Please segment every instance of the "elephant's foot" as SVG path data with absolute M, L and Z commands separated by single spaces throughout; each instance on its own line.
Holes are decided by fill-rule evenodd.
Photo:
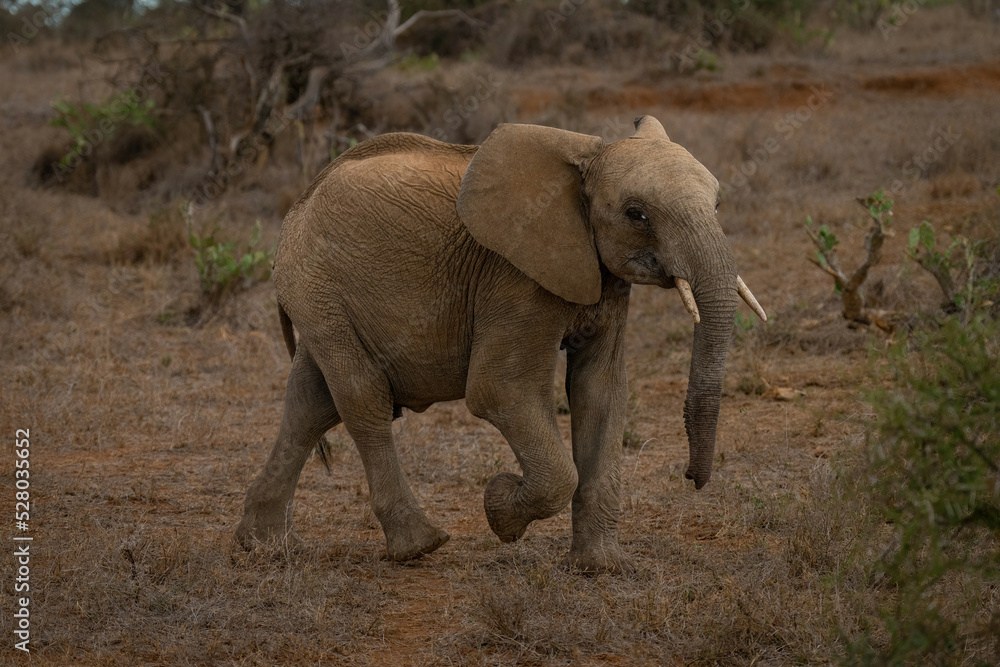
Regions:
M 405 561 L 419 558 L 436 550 L 449 540 L 450 536 L 448 532 L 430 522 L 421 511 L 406 514 L 390 522 L 383 524 L 383 529 L 385 534 L 388 558 L 394 561 Z
M 257 545 L 267 543 L 280 543 L 295 549 L 300 548 L 303 544 L 302 540 L 292 531 L 291 522 L 286 520 L 283 512 L 269 515 L 248 511 L 244 515 L 235 532 L 235 541 L 248 551 L 254 549 Z
M 605 540 L 591 540 L 581 544 L 575 538 L 568 557 L 568 564 L 571 569 L 588 574 L 607 573 L 627 573 L 634 572 L 635 566 L 631 558 L 625 555 L 615 538 Z
M 490 528 L 502 542 L 512 542 L 522 537 L 527 527 L 534 518 L 522 511 L 518 511 L 519 507 L 514 501 L 514 497 L 519 491 L 523 483 L 522 478 L 516 474 L 504 472 L 498 474 L 491 479 L 486 488 L 484 496 L 484 508 Z

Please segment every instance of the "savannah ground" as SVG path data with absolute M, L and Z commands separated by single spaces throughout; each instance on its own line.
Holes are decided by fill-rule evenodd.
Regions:
M 382 533 L 370 509 L 361 461 L 342 426 L 331 432 L 330 472 L 314 457 L 298 482 L 294 518 L 303 548 L 269 547 L 248 554 L 230 544 L 246 492 L 277 435 L 288 365 L 272 287 L 264 281 L 206 304 L 180 212 L 185 193 L 204 176 L 209 149 L 182 156 L 161 145 L 148 157 L 101 171 L 82 187 L 44 184 L 38 156 L 67 142 L 66 131 L 49 126 L 54 99 L 105 99 L 109 66 L 84 46 L 43 39 L 0 55 L 2 130 L 0 134 L 0 420 L 5 446 L 0 465 L 4 530 L 0 663 L 19 664 L 29 659 L 13 649 L 15 457 L 9 446 L 17 429 L 30 429 L 31 662 L 58 665 L 211 664 L 819 664 L 839 661 L 853 637 L 867 630 L 879 641 L 878 611 L 892 603 L 892 591 L 864 574 L 873 552 L 858 548 L 868 514 L 849 491 L 865 484 L 862 452 L 871 412 L 862 392 L 879 381 L 872 355 L 892 338 L 878 327 L 847 326 L 830 278 L 806 260 L 813 248 L 802 226 L 807 215 L 838 233 L 842 263 L 850 269 L 863 259 L 868 217 L 854 200 L 895 184 L 893 234 L 867 284 L 869 304 L 900 330 L 941 301 L 933 278 L 905 256 L 907 230 L 928 218 L 943 232 L 983 238 L 1000 227 L 1000 23 L 960 7 L 920 8 L 890 32 L 841 26 L 826 45 L 783 37 L 757 53 L 719 51 L 710 66 L 677 73 L 669 64 L 692 38 L 678 32 L 659 61 L 609 57 L 596 64 L 577 51 L 511 64 L 418 59 L 388 66 L 355 94 L 372 98 L 366 131 L 454 129 L 446 120 L 459 111 L 466 142 L 481 140 L 497 120 L 547 124 L 615 139 L 629 136 L 634 115 L 652 114 L 726 185 L 719 214 L 743 276 L 769 315 L 768 323 L 740 324 L 730 355 L 712 481 L 699 493 L 683 477 L 687 451 L 682 418 L 693 325 L 673 291 L 634 287 L 627 334 L 632 413 L 623 463 L 621 541 L 637 568 L 630 574 L 580 576 L 562 563 L 570 542 L 570 510 L 531 526 L 522 540 L 505 546 L 489 531 L 482 508 L 483 489 L 493 474 L 518 467 L 501 435 L 455 401 L 395 421 L 395 443 L 415 493 L 432 519 L 451 533 L 451 541 L 432 555 L 404 565 L 386 561 Z M 245 175 L 192 214 L 193 228 L 244 240 L 259 219 L 266 248 L 276 240 L 283 213 L 316 169 L 296 166 L 294 133 L 287 130 Z M 490 83 L 473 110 L 447 102 L 412 122 L 405 109 L 429 89 L 443 95 L 477 76 Z M 968 645 L 967 662 L 996 659 L 996 646 Z M 535 28 L 549 41 L 561 40 L 559 23 Z M 206 145 L 206 133 L 196 122 L 191 134 Z M 568 447 L 570 416 L 559 416 Z

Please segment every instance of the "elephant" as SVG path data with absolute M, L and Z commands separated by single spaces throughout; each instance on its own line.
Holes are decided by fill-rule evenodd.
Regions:
M 263 468 L 248 489 L 235 539 L 247 549 L 260 541 L 292 537 L 292 501 L 301 469 L 326 431 L 342 422 L 361 455 L 373 512 L 383 528 L 388 558 L 400 562 L 429 554 L 450 539 L 447 532 L 429 520 L 408 486 L 394 447 L 391 424 L 404 408 L 420 413 L 436 402 L 464 399 L 469 412 L 495 425 L 512 448 L 523 474 L 500 472 L 484 488 L 484 509 L 491 530 L 505 543 L 520 539 L 531 522 L 553 516 L 572 502 L 570 565 L 583 571 L 614 571 L 630 567 L 619 542 L 620 472 L 627 397 L 625 330 L 631 284 L 676 288 L 695 323 L 684 419 L 690 446 L 686 476 L 700 490 L 711 475 L 725 364 L 740 295 L 763 319 L 767 317 L 739 276 L 729 242 L 717 220 L 720 183 L 685 149 L 670 141 L 661 123 L 649 115 L 636 118 L 634 135 L 611 144 L 596 136 L 529 124 L 500 124 L 480 146 L 452 145 L 412 133 L 384 133 L 350 148 L 324 169 L 290 209 L 282 223 L 272 274 L 284 340 L 292 359 L 279 434 Z M 565 386 L 571 413 L 572 455 L 561 441 L 552 389 L 561 348 L 566 350 Z

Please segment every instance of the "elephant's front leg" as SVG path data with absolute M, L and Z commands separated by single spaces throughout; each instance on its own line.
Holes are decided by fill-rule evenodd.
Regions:
M 545 350 L 531 350 L 529 346 L 514 349 L 523 339 L 512 336 L 505 343 L 485 347 L 473 355 L 466 398 L 468 407 L 473 414 L 490 422 L 500 430 L 515 454 L 523 474 L 500 473 L 489 482 L 484 495 L 484 507 L 491 530 L 505 543 L 521 538 L 531 521 L 551 517 L 569 504 L 577 485 L 577 473 L 559 435 L 551 386 L 558 349 L 558 335 Z
M 566 386 L 571 412 L 573 455 L 579 477 L 579 483 L 573 498 L 573 538 L 570 556 L 570 565 L 585 571 L 627 570 L 632 566 L 618 544 L 617 525 L 620 513 L 620 496 L 622 444 L 627 398 L 627 385 L 622 338 L 624 329 L 603 333 L 582 347 L 568 353 Z

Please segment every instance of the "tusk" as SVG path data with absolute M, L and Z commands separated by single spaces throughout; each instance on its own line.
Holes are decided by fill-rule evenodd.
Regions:
M 761 320 L 766 322 L 767 318 L 766 314 L 740 276 L 737 276 L 737 289 L 739 294 L 751 309 L 759 316 Z
M 678 291 L 683 304 L 693 318 L 696 325 L 700 322 L 700 316 L 696 302 L 689 283 L 684 278 L 675 277 L 675 285 Z

